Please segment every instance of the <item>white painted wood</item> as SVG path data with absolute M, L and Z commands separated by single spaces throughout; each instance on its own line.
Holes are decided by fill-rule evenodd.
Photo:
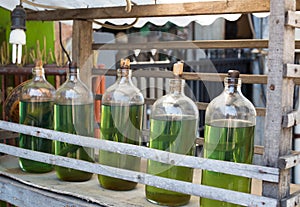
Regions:
M 98 139 L 71 134 L 34 127 L 8 122 L 0 121 L 0 128 L 43 138 L 60 141 L 87 147 L 115 152 L 122 154 L 127 154 L 161 162 L 174 165 L 190 167 L 198 169 L 202 169 L 231 174 L 263 180 L 266 180 L 272 182 L 278 182 L 279 169 L 260 166 L 222 161 L 190 156 L 187 156 L 163 151 L 140 146 Z M 14 151 L 5 151 L 8 146 L 1 144 L 0 152 L 11 154 Z M 81 166 L 84 171 L 88 168 Z
M 76 169 L 83 169 L 83 166 L 88 166 L 87 171 L 93 173 L 100 174 L 132 181 L 165 189 L 179 192 L 197 196 L 211 198 L 237 204 L 249 206 L 266 207 L 272 207 L 277 205 L 277 200 L 255 195 L 233 191 L 192 183 L 180 181 L 152 175 L 144 173 L 121 169 L 98 164 L 94 164 L 88 162 L 60 156 L 56 156 L 44 153 L 22 149 L 20 150 L 13 146 L 6 146 L 7 153 L 26 158 L 61 166 L 64 166 Z M 5 175 L 5 172 L 0 171 L 0 175 L 4 173 Z M 3 146 L 1 146 L 0 150 L 3 150 Z

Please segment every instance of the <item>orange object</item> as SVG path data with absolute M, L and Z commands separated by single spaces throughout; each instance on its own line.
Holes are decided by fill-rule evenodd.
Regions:
M 95 94 L 104 94 L 105 90 L 105 76 L 99 76 L 93 79 L 93 89 Z M 95 119 L 96 123 L 100 123 L 101 115 L 101 101 L 99 100 L 95 100 L 94 107 Z M 100 138 L 100 126 L 95 129 L 95 137 Z M 98 69 L 105 69 L 105 65 L 104 64 L 100 64 L 99 66 L 98 64 Z

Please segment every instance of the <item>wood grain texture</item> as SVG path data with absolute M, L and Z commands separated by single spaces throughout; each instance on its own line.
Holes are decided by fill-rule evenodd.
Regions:
M 27 11 L 27 20 L 51 21 L 64 20 L 73 20 L 102 19 L 125 18 L 148 17 L 160 17 L 177 16 L 196 15 L 209 14 L 207 15 L 216 14 L 225 14 L 242 13 L 261 12 L 265 12 L 269 11 L 270 5 L 269 0 L 229 0 L 225 1 L 219 0 L 215 0 L 217 1 L 212 1 L 188 3 L 181 3 L 149 5 L 137 5 L 133 6 L 130 13 L 125 12 L 124 7 L 108 7 L 104 8 L 70 9 L 62 9 L 43 11 Z
M 39 137 L 82 146 L 97 149 L 105 150 L 122 154 L 126 154 L 153 160 L 168 164 L 180 166 L 191 167 L 197 169 L 203 169 L 230 174 L 270 181 L 273 182 L 278 182 L 278 176 L 279 172 L 277 168 L 272 168 L 247 164 L 228 162 L 184 155 L 148 148 L 146 147 L 105 140 L 101 140 L 93 138 L 71 134 L 45 129 L 23 125 L 2 121 L 0 121 L 0 128 L 21 133 Z M 34 155 L 36 152 L 28 150 L 25 153 L 24 149 L 20 149 L 13 148 L 4 144 L 0 144 L 0 152 L 23 157 L 30 159 L 34 157 L 37 161 L 51 163 L 60 158 L 58 157 L 51 157 L 55 155 L 46 155 L 41 158 Z M 78 165 L 76 169 L 81 167 L 82 170 L 89 171 L 90 166 Z M 56 162 L 51 164 L 57 164 Z
M 293 102 L 294 82 L 288 78 L 283 78 L 284 68 L 286 64 L 292 64 L 294 60 L 295 39 L 294 28 L 290 27 L 285 24 L 285 15 L 289 10 L 294 11 L 296 3 L 295 0 L 271 0 L 269 27 L 269 44 L 268 67 L 267 101 L 266 113 L 265 132 L 264 138 L 265 142 L 264 164 L 267 166 L 278 167 L 279 163 L 278 161 L 280 157 L 291 153 L 292 128 L 282 128 L 282 117 L 293 111 Z M 281 200 L 289 195 L 290 191 L 289 187 L 290 177 L 290 170 L 286 169 L 287 170 L 281 170 L 279 178 L 280 180 L 279 184 L 263 182 L 263 195 Z
M 88 163 L 90 167 L 89 171 L 97 174 L 102 173 L 109 176 L 121 178 L 165 189 L 198 196 L 212 198 L 228 202 L 250 206 L 263 207 L 275 207 L 278 203 L 277 199 L 268 198 L 256 195 L 212 187 L 195 183 L 186 182 L 148 174 L 142 172 L 138 172 L 116 168 L 98 164 Z M 101 202 L 100 206 L 109 207 L 113 206 L 128 207 L 142 207 L 146 206 L 149 207 L 155 205 L 138 202 L 139 200 L 130 196 L 126 196 L 126 192 L 122 192 L 124 196 L 115 196 L 116 192 L 110 191 L 110 195 L 104 198 L 103 199 L 104 189 L 98 188 L 99 195 L 96 199 L 90 199 L 94 202 L 91 205 L 97 201 Z M 37 198 L 29 196 L 30 192 L 24 194 L 28 196 L 26 205 L 19 205 L 25 207 L 39 206 L 43 207 L 50 206 L 69 206 L 67 205 L 51 205 L 52 199 L 56 198 L 48 199 L 45 195 L 44 204 L 41 205 L 37 205 L 36 201 L 42 201 Z M 82 165 L 86 165 L 84 161 L 79 160 L 75 160 L 71 158 L 59 158 L 53 162 L 59 160 L 67 165 L 77 169 Z M 16 193 L 23 193 L 22 188 L 15 192 L 16 189 L 12 189 L 4 184 L 7 180 L 2 181 L 0 177 L 0 186 L 6 186 L 6 195 L 15 198 Z M 44 158 L 44 153 L 35 152 L 34 160 L 39 157 Z M 68 194 L 74 189 L 57 192 L 60 195 L 64 193 Z M 73 188 L 80 188 L 79 184 L 86 184 L 84 183 L 73 183 Z M 130 191 L 135 195 L 141 195 L 135 190 Z M 5 175 L 8 173 L 0 171 L 0 175 Z M 196 205 L 184 205 L 193 207 L 198 206 L 198 201 Z M 111 199 L 115 199 L 120 202 L 112 202 Z M 31 189 L 35 192 L 39 191 L 39 189 Z M 54 193 L 49 192 L 53 197 L 56 193 Z M 33 200 L 31 205 L 29 204 L 29 200 Z M 2 193 L 0 193 L 0 200 L 2 197 Z M 60 202 L 61 197 L 57 196 Z M 82 207 L 82 205 L 73 205 L 76 206 Z M 68 199 L 66 195 L 64 200 Z M 72 201 L 73 196 L 69 198 Z M 33 180 L 28 178 L 25 180 Z M 71 184 L 67 185 L 71 188 Z M 77 199 L 73 199 L 74 203 Z M 21 149 L 25 152 L 27 150 Z M 88 187 L 86 191 L 90 190 Z M 10 146 L 13 150 L 14 147 Z M 55 203 L 56 199 L 52 202 Z M 48 177 L 43 179 L 49 179 Z M 15 201 L 11 202 L 15 204 Z
M 80 77 L 84 84 L 85 83 L 91 90 L 91 69 L 93 66 L 93 52 L 91 48 L 91 42 L 93 42 L 93 36 L 92 23 L 88 21 L 77 20 L 73 22 L 72 39 L 72 61 L 77 63 L 79 67 L 80 71 Z

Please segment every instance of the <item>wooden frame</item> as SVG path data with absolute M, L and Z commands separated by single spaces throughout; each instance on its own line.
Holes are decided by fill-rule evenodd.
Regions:
M 268 76 L 259 76 L 262 82 L 267 85 L 267 98 L 264 154 L 264 166 L 247 166 L 251 168 L 262 168 L 276 172 L 276 180 L 267 179 L 263 176 L 258 178 L 263 179 L 263 196 L 246 195 L 241 193 L 235 192 L 233 197 L 233 192 L 200 185 L 181 183 L 177 181 L 171 181 L 143 174 L 128 172 L 127 179 L 147 184 L 156 180 L 162 181 L 154 184 L 155 186 L 175 190 L 180 186 L 190 194 L 242 204 L 261 206 L 292 206 L 297 205 L 300 199 L 300 193 L 290 195 L 290 168 L 299 163 L 300 155 L 291 153 L 293 119 L 297 123 L 298 116 L 293 111 L 293 97 L 295 81 L 298 76 L 297 70 L 293 74 L 291 67 L 298 70 L 299 66 L 293 65 L 294 59 L 294 50 L 299 47 L 299 43 L 294 41 L 294 27 L 298 27 L 298 16 L 295 12 L 296 8 L 296 0 L 245 1 L 241 0 L 231 0 L 229 1 L 217 1 L 208 3 L 155 5 L 143 6 L 135 6 L 131 13 L 124 13 L 123 8 L 103 8 L 68 10 L 59 10 L 28 13 L 28 18 L 38 20 L 56 20 L 77 19 L 74 23 L 75 31 L 79 33 L 84 30 L 88 31 L 88 42 L 81 38 L 83 34 L 76 35 L 75 46 L 79 52 L 73 57 L 82 64 L 82 60 L 90 62 L 87 58 L 92 54 L 92 49 L 107 49 L 116 48 L 117 45 L 89 45 L 85 51 L 81 48 L 91 43 L 90 38 L 92 31 L 90 22 L 81 20 L 82 19 L 137 17 L 194 15 L 198 14 L 241 13 L 270 11 L 270 33 L 269 40 L 239 41 L 210 41 L 183 43 L 162 43 L 158 45 L 146 45 L 146 47 L 159 47 L 163 48 L 170 44 L 174 47 L 180 46 L 191 47 L 195 45 L 202 48 L 206 47 L 219 48 L 238 47 L 242 44 L 251 48 L 255 47 L 264 48 L 268 47 L 269 69 Z M 14 125 L 0 120 L 0 128 L 13 131 L 31 134 L 42 137 L 83 145 L 89 145 L 90 143 L 81 141 L 89 138 L 72 135 L 67 135 L 57 132 L 25 126 L 18 127 Z M 64 166 L 78 168 L 78 164 L 84 164 L 83 161 L 64 159 L 51 155 L 35 152 L 30 152 L 1 144 L 0 151 L 18 156 L 28 157 L 31 153 L 37 156 L 32 159 L 41 159 L 46 162 Z M 149 159 L 156 159 L 151 153 L 143 154 L 144 148 L 116 143 L 105 144 L 104 140 L 91 140 L 92 146 L 117 152 L 122 148 L 121 153 L 137 155 Z M 226 164 L 230 168 L 238 165 L 235 163 L 227 163 L 218 169 L 209 168 L 202 165 L 197 165 L 196 158 L 191 158 L 195 163 L 188 166 L 228 173 L 225 169 Z M 161 156 L 160 160 L 173 164 L 176 156 L 165 152 L 155 152 Z M 86 171 L 93 169 L 97 173 L 102 172 L 98 165 L 93 167 L 87 162 Z M 82 77 L 88 77 L 92 74 L 91 70 L 85 70 Z M 185 73 L 185 78 L 190 79 L 194 78 L 193 74 Z M 128 45 L 118 45 L 122 49 L 127 49 Z M 209 160 L 212 166 L 220 162 Z M 230 173 L 237 174 L 236 169 L 231 169 Z M 255 177 L 254 173 L 250 173 L 249 177 Z M 246 165 L 240 165 L 241 171 Z M 134 47 L 143 47 L 141 44 Z M 89 84 L 88 79 L 83 80 Z M 290 117 L 286 122 L 285 117 Z M 207 75 L 201 74 L 204 78 Z

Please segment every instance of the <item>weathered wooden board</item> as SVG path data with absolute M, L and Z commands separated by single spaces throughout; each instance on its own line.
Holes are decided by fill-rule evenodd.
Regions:
M 141 206 L 151 207 L 156 205 L 149 203 L 145 200 L 144 190 L 144 186 L 140 184 L 132 191 L 119 192 L 102 189 L 99 185 L 95 175 L 90 181 L 80 183 L 64 182 L 57 179 L 55 173 L 53 172 L 42 174 L 32 174 L 23 172 L 18 168 L 17 159 L 10 156 L 6 156 L 1 158 L 0 159 L 0 174 L 10 177 L 28 186 L 35 187 L 35 192 L 41 189 L 45 191 L 57 193 L 60 195 L 65 195 L 75 197 L 78 201 L 78 198 L 85 201 L 89 201 L 93 204 L 98 204 L 101 206 L 118 206 L 122 207 Z M 190 193 L 193 194 L 210 197 L 214 196 L 218 199 L 220 199 L 250 206 L 269 206 L 271 207 L 276 205 L 277 201 L 274 199 L 265 198 L 254 194 L 246 194 L 215 188 L 209 189 L 212 187 L 197 185 L 200 181 L 200 171 L 195 171 L 194 175 L 194 184 L 187 183 L 188 185 L 182 187 L 184 188 L 188 187 Z M 178 181 L 171 183 L 161 177 L 157 177 L 151 182 L 155 182 L 158 187 L 168 183 L 170 188 L 180 191 L 181 189 L 177 187 Z M 190 203 L 185 206 L 194 207 L 199 206 L 199 197 L 192 196 Z M 15 197 L 18 195 L 12 192 L 11 191 L 10 196 Z M 145 177 L 145 181 L 150 180 L 152 176 Z M 3 195 L 0 191 L 0 200 Z M 6 181 L 0 180 L 0 184 Z M 57 200 L 61 201 L 59 195 Z M 252 193 L 254 193 L 255 188 L 254 187 Z M 48 203 L 52 203 L 50 199 Z
M 278 161 L 280 157 L 291 153 L 292 139 L 292 128 L 282 128 L 282 117 L 292 112 L 293 106 L 294 83 L 292 79 L 283 77 L 285 65 L 294 63 L 295 35 L 294 28 L 285 24 L 286 22 L 285 16 L 288 11 L 295 11 L 296 7 L 296 4 L 294 0 L 272 0 L 270 6 L 269 33 L 268 73 L 266 119 L 264 132 L 265 132 L 264 138 L 265 142 L 264 165 L 269 166 L 278 167 L 279 163 Z M 290 169 L 282 169 L 280 172 L 280 182 L 277 184 L 266 182 L 263 183 L 263 195 L 280 200 L 288 196 L 290 191 L 289 185 L 290 177 Z
M 85 83 L 87 87 L 91 89 L 92 88 L 91 84 L 91 68 L 93 68 L 93 58 L 94 58 L 92 49 L 91 42 L 93 42 L 93 36 L 92 23 L 88 21 L 78 20 L 74 21 L 73 20 L 72 41 L 72 61 L 73 63 L 77 63 L 80 70 L 80 77 L 84 84 Z
M 125 44 L 104 44 L 94 43 L 92 47 L 93 50 L 121 50 L 138 49 L 149 50 L 154 48 L 159 49 L 215 49 L 238 48 L 268 48 L 269 41 L 264 39 L 240 39 L 238 40 L 205 40 L 183 41 L 178 41 L 156 42 L 150 42 L 141 44 L 137 43 Z M 300 41 L 296 39 L 292 44 L 294 43 L 296 49 L 300 49 Z
M 61 20 L 70 20 L 77 19 L 81 20 L 86 19 L 101 19 L 124 18 L 149 17 L 183 16 L 190 15 L 210 14 L 239 13 L 264 12 L 268 12 L 270 8 L 270 2 L 267 0 L 229 0 L 225 1 L 219 0 L 213 1 L 202 1 L 190 3 L 182 3 L 142 5 L 137 5 L 133 6 L 131 12 L 127 13 L 125 10 L 125 7 L 114 7 L 98 8 L 76 9 L 65 9 L 42 11 L 27 11 L 27 19 L 30 20 L 50 21 Z
M 110 141 L 106 140 L 102 140 L 71 134 L 45 129 L 23 125 L 2 121 L 0 121 L 0 128 L 17 132 L 45 138 L 92 148 L 110 151 L 122 154 L 127 154 L 157 161 L 169 164 L 190 167 L 198 169 L 203 169 L 231 174 L 264 180 L 272 182 L 279 182 L 278 178 L 279 172 L 278 168 L 272 168 L 261 166 L 237 163 L 228 162 L 197 157 L 182 155 L 140 146 Z M 30 159 L 29 151 L 11 146 L 5 146 L 4 144 L 0 144 L 0 152 L 11 154 L 17 156 L 25 156 Z M 55 157 L 52 158 L 46 157 L 42 162 L 49 162 L 49 159 L 55 162 Z M 82 166 L 82 169 L 88 171 L 88 167 Z M 33 151 L 30 153 L 38 153 Z

